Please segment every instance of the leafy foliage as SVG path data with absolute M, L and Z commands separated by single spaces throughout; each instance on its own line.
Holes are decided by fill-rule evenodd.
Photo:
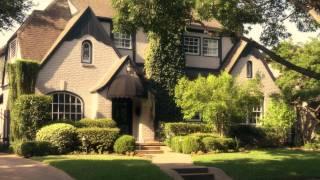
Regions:
M 189 154 L 193 152 L 195 153 L 201 150 L 202 148 L 200 138 L 193 136 L 188 136 L 184 137 L 184 138 L 182 142 L 182 152 L 185 154 Z
M 167 139 L 168 138 L 175 136 L 182 136 L 194 133 L 206 133 L 213 132 L 213 128 L 211 125 L 202 123 L 190 123 L 181 122 L 177 123 L 165 123 L 164 128 L 164 133 Z
M 186 119 L 190 119 L 197 113 L 201 113 L 203 120 L 207 122 L 212 123 L 220 134 L 225 134 L 230 124 L 237 119 L 244 121 L 246 118 L 247 110 L 258 104 L 262 97 L 262 94 L 259 87 L 259 80 L 250 81 L 240 85 L 236 83 L 232 76 L 225 72 L 218 76 L 209 75 L 208 77 L 199 77 L 195 80 L 191 81 L 186 78 L 181 79 L 176 87 L 175 96 L 177 104 L 181 107 Z
M 201 142 L 203 143 L 204 148 L 206 152 L 216 151 L 220 151 L 225 152 L 229 150 L 236 150 L 237 146 L 235 140 L 234 140 L 231 138 L 224 138 L 208 137 L 204 137 Z
M 11 146 L 11 148 L 14 153 L 24 157 L 41 156 L 53 154 L 55 154 L 56 150 L 55 149 L 51 144 L 47 142 L 35 141 L 16 141 L 18 142 L 14 142 Z
M 105 119 L 81 119 L 81 120 L 74 123 L 76 127 L 82 128 L 86 127 L 90 128 L 88 127 L 103 128 L 116 128 L 116 122 L 114 120 L 110 119 L 103 118 Z
M 38 131 L 36 135 L 36 141 L 45 141 L 50 143 L 56 148 L 57 148 L 58 153 L 65 153 L 73 151 L 77 142 L 77 135 L 76 128 L 73 126 L 68 124 L 58 123 L 57 124 L 53 124 L 51 125 L 45 126 Z
M 34 140 L 36 135 L 36 131 L 38 130 L 49 121 L 50 117 L 51 102 L 52 100 L 50 96 L 36 95 L 21 95 L 16 101 L 13 109 L 11 115 L 11 136 L 12 140 Z
M 83 128 L 77 129 L 78 136 L 78 140 L 83 143 L 82 144 L 82 149 L 85 149 L 87 152 L 90 151 L 100 152 L 101 153 L 108 150 L 111 150 L 113 145 L 119 134 L 119 129 L 117 128 L 97 128 L 91 127 L 89 128 Z M 85 138 L 84 140 L 82 139 Z
M 13 0 L 15 1 L 9 0 L 3 0 L 1 1 L 0 14 L 0 31 L 3 30 L 7 30 L 11 28 L 16 22 L 21 23 L 24 19 L 26 12 L 31 7 L 32 3 L 32 1 L 30 0 Z
M 124 135 L 122 136 L 116 140 L 115 144 L 114 145 L 114 151 L 119 154 L 125 154 L 127 152 L 133 152 L 135 149 L 135 138 L 132 136 L 126 135 Z
M 280 100 L 273 99 L 269 104 L 268 109 L 261 121 L 263 127 L 269 129 L 274 130 L 276 134 L 280 137 L 282 141 L 286 141 L 286 139 L 292 127 L 295 120 L 295 111 L 284 102 Z

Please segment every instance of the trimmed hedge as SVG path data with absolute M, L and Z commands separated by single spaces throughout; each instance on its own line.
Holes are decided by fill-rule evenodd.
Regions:
M 77 144 L 77 135 L 76 128 L 73 126 L 69 124 L 61 123 L 56 123 L 58 124 L 54 124 L 46 126 L 42 128 L 37 132 L 36 139 L 38 141 L 45 141 L 50 142 L 53 146 L 57 148 L 58 153 L 65 153 L 70 152 L 75 149 L 75 147 Z
M 164 133 L 167 139 L 168 138 L 175 136 L 181 136 L 188 135 L 194 133 L 209 133 L 214 131 L 214 129 L 212 125 L 205 124 L 199 123 L 188 123 L 181 122 L 177 123 L 165 123 L 164 126 Z
M 170 143 L 168 143 L 170 147 L 174 152 L 178 152 L 182 153 L 182 143 L 184 139 L 184 136 L 174 136 L 176 137 L 172 137 L 169 142 Z
M 128 152 L 133 152 L 135 149 L 135 138 L 132 136 L 126 135 L 124 135 L 122 136 L 116 140 L 116 141 L 114 145 L 114 151 L 119 154 L 124 154 Z
M 83 128 L 77 129 L 78 136 L 78 140 L 82 143 L 81 148 L 84 150 L 89 151 L 93 151 L 102 153 L 102 152 L 107 150 L 111 150 L 113 145 L 115 141 L 119 135 L 119 129 L 117 128 L 94 128 L 90 127 L 92 128 Z
M 12 118 L 11 125 L 11 132 L 13 140 L 34 140 L 36 135 L 36 131 L 40 129 L 42 126 L 48 122 L 50 118 L 51 102 L 52 100 L 50 96 L 36 95 L 20 95 L 15 102 L 12 112 L 11 117 Z
M 55 154 L 56 150 L 49 142 L 33 141 L 29 141 L 27 142 L 19 142 L 13 143 L 10 147 L 14 153 L 24 157 L 41 156 L 49 155 L 51 154 Z
M 219 138 L 220 136 L 220 135 L 213 133 L 192 133 L 194 134 L 190 134 L 190 136 L 200 137 L 198 138 L 202 139 L 206 137 L 210 137 Z
M 185 154 L 189 154 L 194 152 L 195 153 L 203 149 L 202 148 L 201 142 L 199 137 L 191 136 L 187 136 L 185 137 L 184 138 L 182 142 L 182 152 Z
M 238 139 L 240 143 L 240 146 L 261 146 L 265 141 L 266 143 L 266 135 L 263 129 L 254 126 L 246 125 L 239 125 L 235 126 L 232 126 L 229 131 L 229 136 Z
M 105 118 L 101 118 L 103 119 L 83 119 L 75 123 L 75 126 L 81 128 L 116 128 L 116 122 L 114 120 Z
M 236 141 L 231 138 L 218 138 L 210 137 L 206 137 L 202 139 L 202 143 L 206 152 L 216 151 L 220 151 L 225 152 L 229 150 L 236 150 L 237 146 Z

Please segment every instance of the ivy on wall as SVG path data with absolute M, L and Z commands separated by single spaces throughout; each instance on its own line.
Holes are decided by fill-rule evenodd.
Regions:
M 39 65 L 37 62 L 30 60 L 16 60 L 14 63 L 8 64 L 9 82 L 9 104 L 10 110 L 13 105 L 15 101 L 20 95 L 27 94 L 33 94 L 35 91 L 36 80 L 38 73 L 39 69 Z

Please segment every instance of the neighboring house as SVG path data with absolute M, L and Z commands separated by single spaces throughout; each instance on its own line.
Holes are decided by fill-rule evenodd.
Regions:
M 8 119 L 8 75 L 5 68 L 5 63 L 12 63 L 17 59 L 30 59 L 38 61 L 41 65 L 36 85 L 36 93 L 51 95 L 53 99 L 51 112 L 53 120 L 65 119 L 78 120 L 82 118 L 114 118 L 123 132 L 130 133 L 140 142 L 149 142 L 155 140 L 155 105 L 154 94 L 145 87 L 146 81 L 142 72 L 148 45 L 147 35 L 141 30 L 131 34 L 114 33 L 112 21 L 115 11 L 111 5 L 111 0 L 56 0 L 43 11 L 34 11 L 12 37 L 0 52 L 0 58 L 3 71 L 2 76 L 2 84 L 0 100 L 0 134 L 5 134 L 8 129 L 8 123 L 4 120 Z M 264 57 L 263 53 L 250 44 L 250 40 L 243 38 L 237 38 L 220 33 L 221 26 L 217 21 L 205 22 L 206 28 L 198 24 L 191 24 L 184 36 L 184 48 L 186 56 L 186 74 L 191 77 L 195 77 L 199 74 L 206 75 L 211 73 L 216 74 L 222 71 L 227 71 L 241 82 L 249 80 L 260 74 L 262 79 L 264 98 L 260 106 L 254 108 L 252 114 L 245 123 L 255 124 L 267 109 L 270 94 L 281 92 L 274 82 L 275 78 Z M 206 31 L 212 32 L 210 36 Z

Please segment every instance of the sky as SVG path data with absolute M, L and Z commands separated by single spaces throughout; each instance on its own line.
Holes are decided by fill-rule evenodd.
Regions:
M 305 42 L 314 37 L 320 37 L 320 30 L 316 32 L 310 32 L 306 33 L 300 32 L 298 30 L 293 23 L 288 22 L 284 22 L 288 30 L 292 35 L 291 39 L 295 42 Z M 4 46 L 5 45 L 7 41 L 17 29 L 20 25 L 16 25 L 15 27 L 8 31 L 4 32 L 0 32 L 0 47 Z M 34 5 L 32 9 L 31 9 L 29 13 L 33 10 L 41 10 L 48 6 L 48 4 L 53 1 L 51 0 L 33 0 Z M 262 30 L 261 26 L 257 25 L 252 27 L 253 28 L 251 32 L 247 35 L 246 36 L 255 40 L 259 42 L 259 38 L 262 31 Z

